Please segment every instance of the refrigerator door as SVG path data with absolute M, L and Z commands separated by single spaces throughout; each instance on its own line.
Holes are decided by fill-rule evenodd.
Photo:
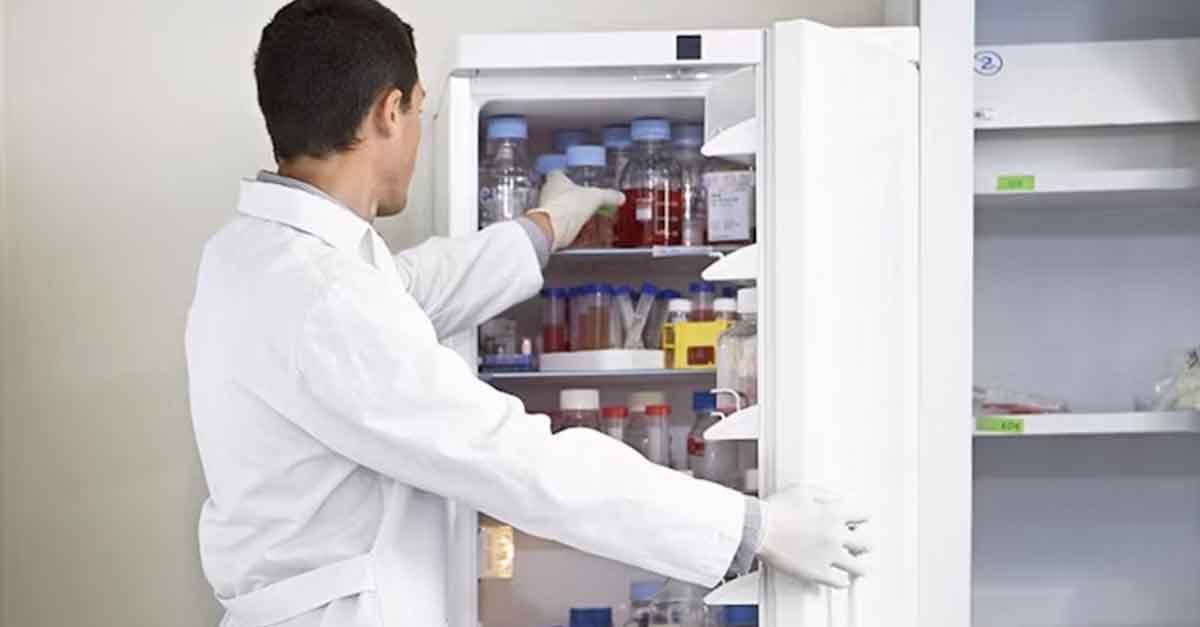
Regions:
M 768 627 L 867 626 L 916 627 L 916 442 L 918 386 L 918 74 L 916 29 L 835 29 L 805 21 L 778 22 L 768 34 L 762 198 L 758 230 L 763 264 L 760 278 L 760 399 L 763 428 L 760 450 L 765 495 L 795 484 L 817 484 L 852 496 L 875 515 L 867 527 L 875 540 L 871 573 L 846 592 L 808 586 L 768 570 L 764 583 L 763 619 Z

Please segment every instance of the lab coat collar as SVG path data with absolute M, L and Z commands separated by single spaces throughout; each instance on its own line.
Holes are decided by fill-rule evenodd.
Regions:
M 356 255 L 361 255 L 364 242 L 373 229 L 370 224 L 346 208 L 332 201 L 303 190 L 274 183 L 246 179 L 242 181 L 238 212 L 245 215 L 286 225 L 319 238 L 334 248 Z

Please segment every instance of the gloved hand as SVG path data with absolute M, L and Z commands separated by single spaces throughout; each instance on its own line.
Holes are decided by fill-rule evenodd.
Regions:
M 541 206 L 528 212 L 545 214 L 549 219 L 553 232 L 553 250 L 560 250 L 572 244 L 585 224 L 601 206 L 620 206 L 624 200 L 623 194 L 615 190 L 582 187 L 575 184 L 561 171 L 550 172 L 541 193 Z
M 787 489 L 768 498 L 763 507 L 763 533 L 758 554 L 771 566 L 798 578 L 838 588 L 849 586 L 851 576 L 860 577 L 867 573 L 861 556 L 871 550 L 859 527 L 869 519 L 869 515 L 853 508 L 829 492 L 812 486 L 800 486 Z

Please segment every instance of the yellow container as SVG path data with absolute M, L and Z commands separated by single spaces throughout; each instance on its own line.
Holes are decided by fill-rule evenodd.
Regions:
M 665 356 L 665 367 L 669 369 L 709 369 L 715 367 L 717 338 L 729 327 L 728 321 L 711 321 L 664 324 L 662 334 L 662 343 Z

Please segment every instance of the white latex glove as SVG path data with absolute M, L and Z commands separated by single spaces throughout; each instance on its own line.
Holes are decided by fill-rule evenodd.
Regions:
M 763 535 L 758 555 L 770 565 L 797 578 L 838 588 L 849 587 L 851 577 L 861 577 L 867 573 L 861 556 L 871 548 L 858 527 L 870 519 L 867 514 L 850 506 L 828 491 L 812 486 L 791 487 L 768 498 L 763 507 Z
M 541 206 L 528 212 L 545 214 L 550 220 L 553 232 L 553 250 L 560 250 L 572 244 L 587 221 L 603 206 L 619 207 L 624 201 L 624 195 L 616 190 L 583 187 L 576 185 L 561 171 L 550 172 L 540 195 Z

